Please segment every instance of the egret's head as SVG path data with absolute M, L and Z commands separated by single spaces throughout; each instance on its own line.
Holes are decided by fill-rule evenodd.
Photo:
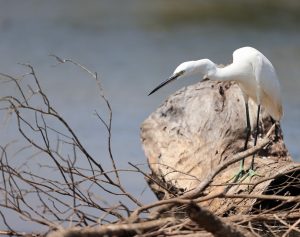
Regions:
M 209 70 L 216 66 L 215 65 L 212 61 L 211 61 L 207 59 L 200 59 L 202 60 L 184 62 L 179 65 L 171 76 L 170 78 L 163 82 L 148 94 L 150 95 L 159 89 L 172 81 L 176 79 L 194 75 L 199 74 L 203 77 L 204 77 L 208 74 Z
M 200 59 L 202 60 L 184 62 L 179 65 L 175 70 L 172 76 L 170 77 L 175 77 L 177 78 L 191 76 L 198 74 L 203 77 L 204 76 L 206 76 L 209 72 L 211 70 L 215 68 L 215 64 L 211 61 L 208 59 Z
M 187 61 L 189 62 L 184 62 L 179 65 L 175 70 L 170 78 L 174 77 L 175 78 L 185 77 L 188 76 L 193 75 L 196 69 L 195 65 L 195 61 Z

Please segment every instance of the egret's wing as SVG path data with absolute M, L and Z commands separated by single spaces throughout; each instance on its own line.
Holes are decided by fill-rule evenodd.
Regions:
M 257 97 L 260 102 L 271 115 L 275 120 L 280 120 L 282 113 L 282 105 L 281 100 L 280 87 L 276 72 L 273 66 L 269 60 L 265 56 L 260 53 L 257 53 L 252 63 L 255 77 L 258 85 L 257 92 Z

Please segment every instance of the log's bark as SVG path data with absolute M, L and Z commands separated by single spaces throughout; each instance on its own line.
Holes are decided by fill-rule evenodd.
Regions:
M 237 84 L 233 82 L 219 82 L 207 80 L 187 87 L 180 90 L 167 98 L 163 104 L 144 121 L 141 127 L 141 137 L 145 154 L 152 172 L 151 177 L 148 181 L 150 186 L 159 199 L 164 199 L 174 196 L 181 195 L 194 189 L 223 163 L 233 158 L 235 154 L 243 151 L 246 135 L 246 120 L 244 99 Z M 293 162 L 284 143 L 281 129 L 279 123 L 270 136 L 271 141 L 256 154 L 255 161 L 256 173 L 260 176 L 249 177 L 237 185 L 229 186 L 227 194 L 248 193 L 260 194 L 268 192 L 270 185 L 275 184 L 277 179 L 281 179 L 281 183 L 286 182 L 286 178 L 292 174 L 299 179 L 299 165 Z M 257 199 L 234 199 L 228 200 L 218 198 L 202 204 L 210 210 L 217 214 L 240 213 L 246 213 L 252 210 L 257 203 Z M 210 186 L 206 188 L 202 194 L 222 192 L 231 179 L 239 171 L 239 162 L 229 166 L 214 178 Z M 262 107 L 259 126 L 260 130 L 258 144 L 263 139 L 273 124 L 272 119 Z M 252 147 L 256 129 L 257 105 L 251 100 L 249 101 L 250 119 L 252 131 L 248 145 L 248 149 Z M 249 168 L 252 157 L 246 157 L 245 162 L 245 169 Z M 300 188 L 295 188 L 290 195 L 300 195 Z M 281 174 L 288 174 L 285 179 Z M 273 194 L 280 194 L 275 192 Z

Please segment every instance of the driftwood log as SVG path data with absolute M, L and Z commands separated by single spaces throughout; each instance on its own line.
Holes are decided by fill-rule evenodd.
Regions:
M 211 195 L 222 193 L 232 197 L 237 194 L 245 198 L 223 198 L 211 199 L 200 204 L 219 216 L 229 216 L 237 214 L 241 215 L 261 211 L 266 208 L 273 208 L 279 204 L 279 200 L 271 200 L 260 201 L 259 194 L 296 196 L 300 194 L 299 176 L 300 178 L 299 165 L 293 161 L 284 143 L 282 131 L 278 123 L 275 128 L 271 118 L 262 107 L 259 126 L 260 130 L 258 145 L 269 132 L 270 141 L 257 152 L 255 158 L 255 165 L 257 176 L 248 177 L 232 185 L 233 178 L 239 169 L 239 162 L 235 162 L 227 167 L 223 167 L 215 176 L 210 176 L 218 167 L 234 158 L 234 156 L 243 150 L 246 134 L 245 128 L 246 124 L 244 101 L 240 89 L 235 82 L 219 82 L 207 80 L 184 88 L 169 96 L 163 104 L 144 121 L 141 127 L 141 138 L 145 154 L 152 172 L 148 179 L 148 183 L 159 199 L 166 199 L 179 196 L 196 198 L 200 196 Z M 249 106 L 252 132 L 248 148 L 253 147 L 253 142 L 256 129 L 256 117 L 257 105 L 250 99 Z M 205 182 L 208 177 L 212 177 L 211 181 L 206 182 L 207 186 L 200 192 L 188 195 L 199 188 L 199 184 Z M 245 168 L 249 168 L 252 156 L 248 156 L 245 160 Z

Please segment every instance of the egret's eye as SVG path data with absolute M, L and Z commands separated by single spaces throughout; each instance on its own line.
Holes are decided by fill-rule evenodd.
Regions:
M 177 75 L 180 76 L 184 74 L 185 72 L 185 70 L 183 70 L 179 72 L 178 71 Z
M 184 74 L 185 72 L 185 70 L 181 70 L 183 71 L 180 71 L 172 75 L 170 78 L 176 78 Z
M 181 76 L 184 72 L 185 74 L 185 70 L 183 70 L 179 72 L 178 75 L 179 76 Z

